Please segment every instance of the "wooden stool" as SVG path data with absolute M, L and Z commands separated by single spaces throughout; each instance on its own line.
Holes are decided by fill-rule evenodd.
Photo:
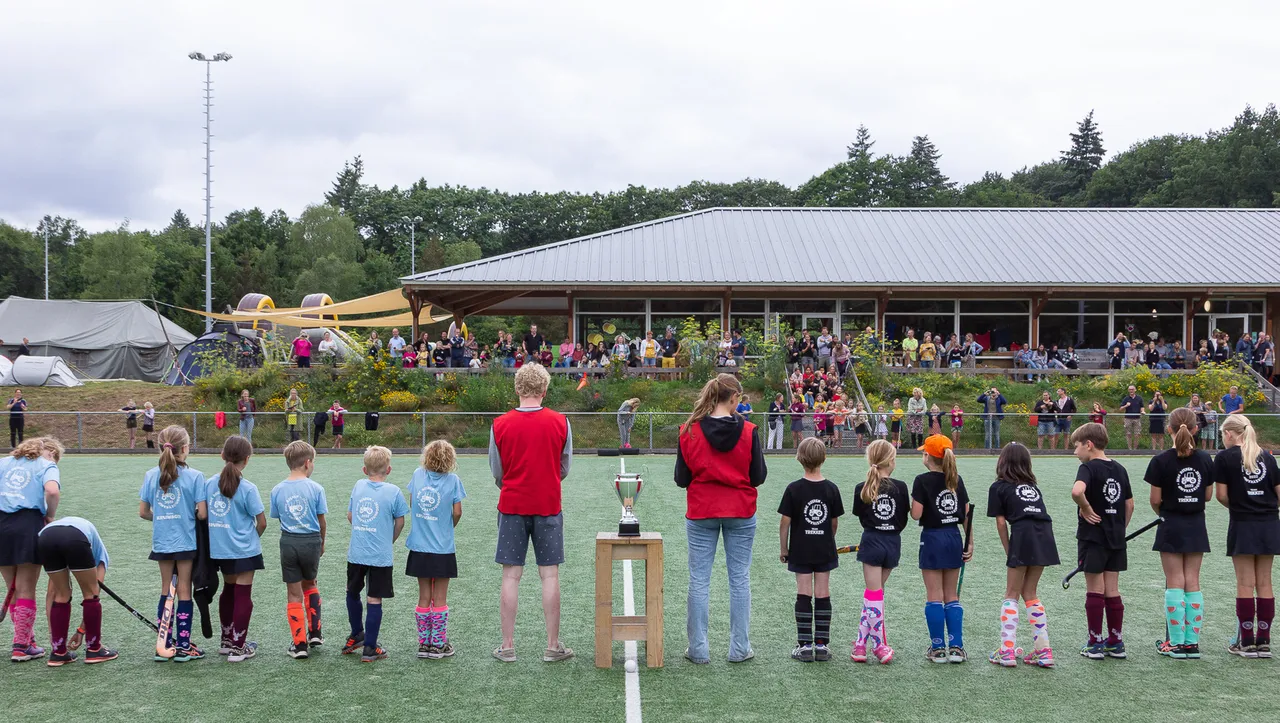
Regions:
M 596 538 L 595 645 L 595 661 L 598 668 L 612 668 L 612 641 L 646 641 L 646 667 L 663 667 L 663 541 L 660 533 L 643 531 L 639 537 L 623 537 L 614 532 L 600 532 Z M 615 560 L 645 560 L 645 615 L 613 616 L 613 591 L 612 568 Z

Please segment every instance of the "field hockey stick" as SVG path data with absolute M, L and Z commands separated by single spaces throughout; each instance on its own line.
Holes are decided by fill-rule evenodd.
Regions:
M 6 619 L 9 607 L 12 601 L 17 588 L 12 586 L 8 588 L 3 605 L 0 609 L 0 622 L 2 622 Z
M 157 658 L 172 659 L 176 654 L 176 650 L 168 645 L 168 637 L 173 623 L 178 580 L 176 572 L 171 579 L 170 594 L 167 599 L 157 630 L 156 654 Z
M 1157 526 L 1164 521 L 1164 517 L 1157 517 L 1156 519 L 1124 538 L 1126 542 L 1130 541 L 1141 535 L 1147 531 Z M 1064 578 L 1062 584 L 1064 589 L 1068 589 L 1070 580 L 1081 571 L 1082 561 L 1070 572 Z
M 105 583 L 99 582 L 100 589 L 122 606 L 132 615 L 154 631 L 159 633 L 159 628 L 156 623 L 152 621 L 131 606 L 113 591 L 105 584 Z
M 962 551 L 967 552 L 970 548 L 972 529 L 972 505 L 970 505 L 969 514 L 966 516 L 964 541 Z M 967 562 L 962 560 L 957 587 L 957 600 L 962 590 Z
M 847 546 L 838 547 L 836 551 L 837 554 L 856 553 L 859 549 L 859 545 L 851 545 Z

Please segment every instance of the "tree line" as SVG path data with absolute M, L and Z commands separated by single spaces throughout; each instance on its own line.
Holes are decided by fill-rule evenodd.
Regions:
M 1280 113 L 1270 104 L 1261 112 L 1247 106 L 1227 127 L 1200 135 L 1170 134 L 1144 140 L 1107 160 L 1101 130 L 1091 110 L 1076 126 L 1059 157 L 1005 174 L 993 170 L 974 182 L 958 185 L 941 171 L 942 151 L 925 135 L 914 137 L 908 154 L 877 153 L 870 130 L 861 125 L 839 161 L 796 188 L 772 180 L 749 178 L 729 184 L 698 181 L 669 189 L 635 186 L 609 193 L 542 192 L 509 193 L 494 189 L 430 184 L 424 177 L 406 188 L 382 188 L 364 181 L 364 163 L 359 156 L 345 163 L 323 199 L 292 219 L 283 210 L 238 209 L 213 225 L 214 308 L 233 306 L 246 292 L 266 292 L 280 305 L 297 305 L 307 293 L 325 292 L 339 300 L 393 288 L 410 267 L 410 225 L 415 231 L 418 272 L 706 208 L 810 206 L 815 207 L 1280 207 Z M 72 219 L 46 216 L 34 231 L 0 222 L 0 297 L 43 295 L 43 235 L 50 235 L 50 298 L 118 299 L 141 298 L 192 308 L 203 308 L 203 230 L 178 209 L 163 230 L 134 230 L 127 221 L 109 231 L 89 234 Z M 202 326 L 196 315 L 176 314 L 175 320 L 194 331 Z

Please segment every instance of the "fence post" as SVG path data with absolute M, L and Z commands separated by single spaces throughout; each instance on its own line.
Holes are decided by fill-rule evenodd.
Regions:
M 192 412 L 192 449 L 198 449 L 198 418 L 196 412 Z
M 426 445 L 426 413 L 425 411 L 421 413 L 421 443 L 424 448 Z
M 653 436 L 653 413 L 651 410 L 648 414 L 649 428 L 649 451 L 652 452 L 654 447 Z
M 77 449 L 83 449 L 83 416 L 81 412 L 77 412 Z

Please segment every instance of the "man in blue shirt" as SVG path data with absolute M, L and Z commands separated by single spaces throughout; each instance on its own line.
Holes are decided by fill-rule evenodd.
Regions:
M 1221 398 L 1219 404 L 1219 408 L 1222 413 L 1229 415 L 1242 413 L 1244 405 L 1243 399 L 1238 392 L 1238 386 L 1232 385 L 1229 389 L 1229 393 Z
M 402 531 L 409 508 L 401 490 L 385 480 L 391 471 L 391 451 L 384 447 L 372 446 L 365 451 L 363 472 L 367 477 L 358 481 L 352 491 L 347 517 L 353 528 L 348 551 L 346 602 L 352 632 L 343 652 L 350 654 L 358 643 L 363 643 L 362 662 L 372 662 L 386 657 L 386 653 L 378 643 L 382 614 L 382 599 L 394 597 L 392 577 L 393 546 Z M 367 616 L 362 626 L 362 609 L 360 594 L 368 583 Z
M 977 402 L 983 405 L 984 409 L 983 417 L 984 425 L 984 444 L 986 449 L 997 449 L 1001 447 L 1000 434 L 1000 426 L 1004 416 L 1004 408 L 1007 402 L 1006 398 L 1000 393 L 996 387 L 992 388 L 977 398 Z
M 746 345 L 746 341 L 739 330 L 733 330 L 730 346 L 731 354 L 734 360 L 736 367 L 741 368 L 744 362 Z

